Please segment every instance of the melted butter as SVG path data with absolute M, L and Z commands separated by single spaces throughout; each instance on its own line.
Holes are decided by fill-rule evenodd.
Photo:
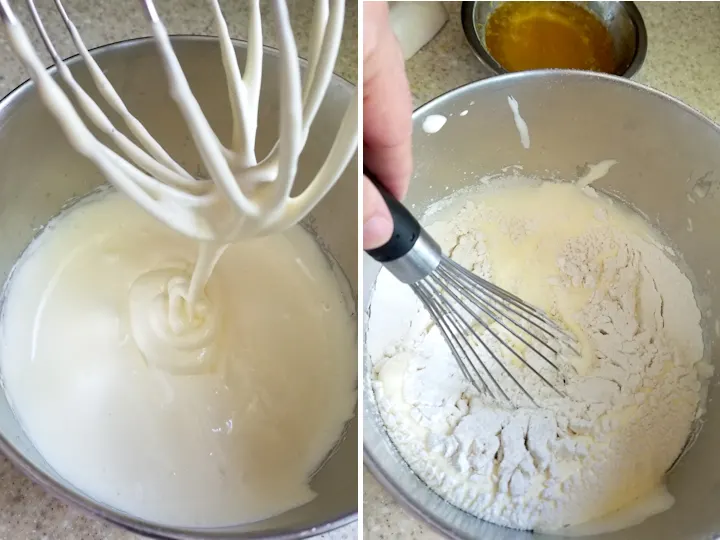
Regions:
M 616 69 L 612 39 L 607 29 L 595 15 L 577 4 L 570 2 L 507 2 L 498 7 L 490 17 L 485 28 L 485 40 L 488 51 L 509 72 L 549 68 L 562 68 L 588 70 L 614 73 Z

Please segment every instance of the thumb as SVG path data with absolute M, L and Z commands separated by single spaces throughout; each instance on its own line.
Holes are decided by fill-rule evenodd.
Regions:
M 366 250 L 377 248 L 385 244 L 391 237 L 393 230 L 393 223 L 388 208 L 379 192 L 367 177 L 363 177 L 363 249 Z

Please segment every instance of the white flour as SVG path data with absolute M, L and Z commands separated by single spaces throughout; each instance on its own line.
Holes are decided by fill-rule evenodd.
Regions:
M 375 396 L 390 436 L 411 468 L 431 487 L 451 503 L 486 520 L 514 528 L 547 530 L 588 522 L 633 505 L 639 510 L 598 529 L 624 527 L 669 507 L 662 477 L 686 444 L 698 407 L 701 385 L 700 366 L 703 350 L 700 316 L 689 281 L 652 238 L 650 228 L 637 217 L 625 212 L 587 188 L 583 192 L 572 185 L 545 184 L 541 186 L 506 188 L 448 208 L 438 220 L 428 228 L 454 260 L 551 313 L 575 332 L 583 345 L 583 355 L 566 374 L 567 386 L 555 375 L 567 398 L 555 397 L 539 379 L 516 367 L 515 374 L 532 395 L 539 397 L 542 407 L 513 409 L 481 395 L 464 380 L 440 334 L 411 292 L 383 270 L 378 279 L 371 309 L 368 348 L 372 359 Z

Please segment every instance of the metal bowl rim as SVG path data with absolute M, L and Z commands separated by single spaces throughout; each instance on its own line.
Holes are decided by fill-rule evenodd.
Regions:
M 77 490 L 68 489 L 53 478 L 37 468 L 0 432 L 0 453 L 7 457 L 12 464 L 51 495 L 82 510 L 87 514 L 100 518 L 133 533 L 160 540 L 191 539 L 203 538 L 214 539 L 283 540 L 299 540 L 329 532 L 357 521 L 357 509 L 307 529 L 295 530 L 284 528 L 271 529 L 262 533 L 240 533 L 211 529 L 193 529 L 163 525 L 128 515 L 97 503 Z M 22 99 L 35 90 L 35 83 L 28 79 L 18 85 L 0 100 L 0 131 L 3 127 L 3 119 Z M 92 54 L 101 54 L 155 42 L 153 37 L 139 37 L 110 43 L 89 49 Z M 208 42 L 217 43 L 217 37 L 183 34 L 170 35 L 171 42 Z M 66 66 L 84 62 L 78 53 L 63 60 Z M 332 77 L 341 82 L 349 91 L 356 86 L 334 72 Z M 279 57 L 279 50 L 265 45 L 264 52 L 274 57 Z M 52 74 L 56 73 L 57 67 L 53 63 L 46 70 Z M 246 44 L 246 40 L 232 39 L 234 43 Z M 300 64 L 307 64 L 306 60 L 300 56 Z
M 412 116 L 413 124 L 436 107 L 461 96 L 466 92 L 484 87 L 489 87 L 517 79 L 574 78 L 578 79 L 597 80 L 628 87 L 636 91 L 648 93 L 665 101 L 671 106 L 677 107 L 714 130 L 720 137 L 720 124 L 716 123 L 702 113 L 669 94 L 620 76 L 597 72 L 565 69 L 545 69 L 502 74 L 477 81 L 449 90 L 415 109 Z M 429 526 L 435 531 L 454 540 L 473 540 L 473 538 L 461 536 L 447 522 L 430 519 L 424 512 L 422 507 L 417 506 L 375 460 L 371 449 L 363 442 L 363 462 L 373 476 L 384 489 L 388 491 L 396 502 L 413 516 Z M 383 425 L 378 426 L 384 433 L 387 443 L 395 447 Z M 372 394 L 372 407 L 377 408 L 372 387 L 364 391 Z M 427 489 L 439 497 L 425 482 L 420 479 Z M 363 422 L 367 421 L 368 415 L 364 415 Z M 410 467 L 405 464 L 409 471 L 415 474 Z M 451 505 L 459 511 L 464 511 L 457 507 Z M 368 358 L 364 356 L 363 365 Z M 370 306 L 364 306 L 365 311 Z
M 476 57 L 485 68 L 491 70 L 495 75 L 510 73 L 499 64 L 485 48 L 474 23 L 474 13 L 476 1 L 463 1 L 461 8 L 461 25 L 468 44 Z M 626 11 L 635 29 L 635 47 L 633 57 L 630 63 L 619 76 L 629 78 L 635 75 L 643 65 L 647 52 L 647 30 L 642 15 L 634 2 L 626 1 L 618 2 Z

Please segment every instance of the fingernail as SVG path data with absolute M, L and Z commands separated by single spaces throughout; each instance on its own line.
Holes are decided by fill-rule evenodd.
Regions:
M 365 249 L 373 249 L 381 246 L 388 241 L 392 233 L 392 224 L 385 216 L 373 216 L 363 224 L 363 243 Z

